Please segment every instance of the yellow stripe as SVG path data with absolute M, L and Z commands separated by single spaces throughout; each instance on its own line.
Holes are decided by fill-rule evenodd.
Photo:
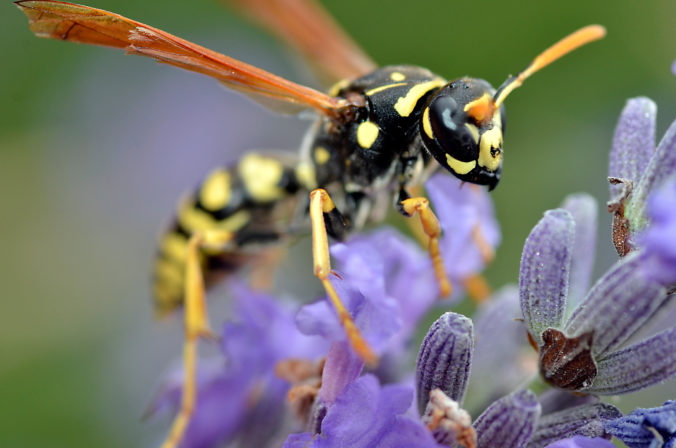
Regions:
M 201 232 L 213 230 L 224 230 L 230 232 L 236 232 L 249 222 L 250 216 L 249 212 L 245 210 L 240 210 L 227 218 L 222 220 L 216 220 L 213 216 L 206 212 L 195 208 L 190 200 L 186 200 L 180 207 L 177 216 L 181 226 L 190 232 Z
M 241 159 L 238 166 L 238 170 L 250 195 L 256 200 L 262 202 L 269 202 L 278 199 L 284 195 L 284 190 L 278 186 L 283 174 L 283 166 L 275 159 L 261 156 L 257 154 L 248 154 Z
M 402 86 L 408 84 L 405 82 L 399 82 L 397 83 L 387 84 L 382 86 L 371 89 L 365 92 L 366 95 L 369 96 L 380 92 L 386 90 L 396 87 Z
M 222 209 L 227 205 L 231 195 L 230 182 L 230 174 L 224 170 L 220 169 L 212 172 L 207 179 L 202 185 L 200 189 L 200 203 L 208 210 L 213 211 Z
M 311 190 L 316 188 L 317 186 L 316 174 L 313 166 L 309 163 L 302 162 L 296 167 L 295 171 L 296 177 L 298 180 L 306 189 Z
M 416 85 L 409 90 L 405 96 L 399 98 L 393 107 L 401 117 L 407 117 L 411 114 L 420 98 L 421 98 L 431 90 L 445 85 L 447 83 L 442 79 L 436 79 L 431 81 L 426 82 Z
M 318 165 L 322 165 L 326 163 L 330 160 L 331 155 L 327 149 L 321 146 L 319 146 L 315 148 L 314 153 L 314 157 L 315 161 Z
M 358 127 L 357 132 L 357 140 L 360 146 L 367 149 L 371 147 L 377 139 L 379 132 L 379 128 L 374 122 L 366 121 L 361 123 Z
M 392 74 L 391 72 L 390 79 L 392 79 L 394 81 L 402 81 L 406 79 L 406 77 L 403 73 L 399 72 L 393 72 Z
M 429 109 L 430 108 L 426 107 L 423 113 L 423 129 L 425 133 L 430 139 L 434 138 L 433 132 L 431 126 L 429 115 Z
M 462 175 L 466 174 L 476 167 L 477 162 L 474 160 L 467 162 L 463 162 L 454 158 L 450 154 L 446 154 L 447 163 L 450 168 L 456 173 Z
M 349 79 L 344 79 L 337 82 L 332 86 L 329 88 L 328 93 L 330 96 L 334 96 L 334 97 L 338 95 L 339 91 L 348 86 L 350 81 Z
M 465 123 L 465 127 L 469 130 L 472 135 L 474 142 L 477 143 L 479 142 L 479 136 L 480 136 L 478 128 L 474 125 L 470 123 Z
M 188 241 L 183 235 L 173 232 L 172 232 L 165 235 L 161 241 L 160 250 L 164 255 L 173 260 L 180 262 L 184 261 L 186 253 Z

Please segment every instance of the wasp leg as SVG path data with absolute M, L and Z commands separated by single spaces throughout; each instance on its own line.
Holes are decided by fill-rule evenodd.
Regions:
M 472 230 L 472 239 L 474 243 L 478 249 L 484 262 L 484 263 L 488 264 L 492 262 L 495 256 L 495 252 L 493 248 L 487 240 L 482 232 L 479 224 L 476 224 Z
M 222 247 L 232 240 L 233 233 L 225 231 L 207 231 L 195 233 L 191 236 L 186 249 L 185 306 L 185 338 L 183 358 L 184 380 L 180 409 L 173 422 L 168 436 L 161 448 L 174 448 L 178 446 L 182 439 L 195 407 L 196 395 L 197 341 L 202 337 L 212 339 L 217 339 L 209 326 L 206 306 L 205 295 L 204 277 L 200 260 L 200 252 L 201 248 Z
M 439 285 L 442 297 L 448 296 L 452 291 L 451 283 L 446 273 L 439 247 L 439 239 L 441 232 L 440 224 L 430 207 L 428 199 L 423 197 L 415 197 L 406 199 L 400 202 L 403 209 L 408 216 L 412 216 L 418 212 L 424 232 L 429 237 L 428 249 Z
M 322 283 L 339 317 L 341 324 L 345 330 L 349 341 L 354 350 L 368 365 L 376 365 L 377 357 L 364 339 L 351 316 L 339 297 L 329 279 L 331 271 L 327 229 L 327 219 L 331 226 L 332 233 L 340 232 L 340 223 L 342 223 L 342 232 L 346 227 L 342 216 L 327 193 L 324 189 L 315 189 L 310 194 L 310 214 L 312 225 L 312 238 L 314 274 Z

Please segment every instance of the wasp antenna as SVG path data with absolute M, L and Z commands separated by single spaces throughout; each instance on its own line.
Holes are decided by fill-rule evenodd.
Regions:
M 578 48 L 589 43 L 602 38 L 606 35 L 606 28 L 600 25 L 589 25 L 578 30 L 569 35 L 545 50 L 534 59 L 528 67 L 516 76 L 510 76 L 497 90 L 493 98 L 495 108 L 498 108 L 512 91 L 522 85 L 525 80 L 533 74 L 556 60 Z

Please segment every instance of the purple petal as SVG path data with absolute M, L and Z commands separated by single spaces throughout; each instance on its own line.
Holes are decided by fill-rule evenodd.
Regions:
M 584 392 L 603 395 L 612 395 L 631 392 L 662 382 L 676 375 L 676 327 L 672 327 L 646 340 L 611 354 L 599 361 L 597 365 L 598 373 L 592 385 Z
M 464 183 L 458 179 L 444 174 L 436 174 L 426 184 L 426 188 L 435 212 L 440 222 L 443 233 L 440 246 L 446 269 L 452 281 L 457 282 L 484 269 L 486 262 L 480 249 L 475 242 L 473 234 L 477 229 L 490 248 L 495 249 L 501 240 L 499 225 L 496 220 L 491 197 L 485 189 Z
M 496 292 L 490 299 L 483 302 L 474 316 L 475 347 L 472 359 L 472 372 L 466 397 L 467 407 L 473 409 L 483 409 L 493 400 L 503 396 L 516 389 L 518 385 L 537 372 L 537 354 L 527 343 L 527 330 L 521 316 L 518 287 L 509 284 Z
M 637 184 L 645 169 L 655 148 L 655 129 L 656 107 L 655 103 L 646 97 L 639 97 L 628 100 L 621 114 L 614 136 L 610 154 L 609 176 L 629 180 Z M 620 185 L 610 185 L 611 201 L 618 200 L 622 193 Z
M 318 442 L 313 434 L 307 433 L 299 433 L 295 434 L 292 434 L 288 436 L 282 448 L 313 448 L 318 446 L 317 444 Z
M 667 295 L 663 287 L 646 277 L 643 267 L 645 257 L 640 254 L 633 253 L 620 260 L 594 285 L 586 298 L 574 311 L 565 328 L 565 332 L 570 335 L 593 334 L 592 356 L 597 360 L 603 359 L 606 353 L 619 346 L 640 329 L 667 300 Z
M 668 178 L 676 173 L 676 120 L 670 126 L 662 139 L 658 145 L 639 183 L 631 197 L 627 208 L 626 215 L 630 219 L 632 228 L 639 230 L 643 227 L 644 211 L 647 197 L 656 187 L 663 184 Z
M 347 386 L 328 410 L 321 426 L 321 435 L 312 438 L 307 434 L 291 435 L 284 446 L 291 447 L 300 447 L 302 443 L 310 443 L 309 447 L 322 448 L 340 448 L 344 447 L 363 448 L 396 448 L 410 446 L 425 448 L 437 448 L 438 446 L 421 422 L 403 415 L 410 406 L 413 392 L 409 387 L 397 385 L 380 386 L 377 379 L 371 375 L 365 375 Z
M 271 296 L 253 292 L 239 284 L 231 284 L 234 294 L 234 316 L 237 321 L 224 324 L 222 335 L 222 350 L 226 356 L 227 364 L 220 360 L 207 369 L 202 361 L 198 369 L 198 389 L 197 404 L 185 434 L 182 446 L 193 448 L 207 447 L 237 439 L 250 442 L 254 446 L 262 446 L 272 438 L 281 423 L 289 384 L 274 376 L 274 366 L 279 360 L 291 357 L 314 357 L 325 350 L 325 342 L 302 335 L 295 326 L 292 313 L 284 309 L 284 305 Z M 179 405 L 182 374 L 176 386 L 165 391 L 167 399 L 174 408 Z M 249 430 L 252 420 L 261 427 L 254 432 Z
M 404 343 L 413 334 L 420 320 L 436 302 L 439 295 L 439 290 L 429 255 L 416 244 L 405 238 L 393 229 L 384 228 L 365 236 L 357 236 L 345 244 L 332 246 L 332 254 L 345 279 L 354 282 L 354 278 L 361 278 L 363 283 L 383 282 L 385 293 L 396 301 L 400 309 L 402 327 L 396 336 Z
M 629 448 L 650 448 L 657 447 L 672 448 L 676 446 L 676 401 L 667 401 L 662 407 L 647 409 L 638 408 L 626 416 L 607 422 L 606 427 L 607 431 L 624 442 Z
M 648 254 L 654 255 L 655 259 L 649 271 L 651 277 L 665 285 L 671 285 L 676 283 L 676 178 L 673 178 L 649 196 L 647 211 L 650 222 L 650 226 L 636 239 Z
M 538 343 L 542 343 L 541 334 L 547 328 L 560 326 L 565 312 L 568 282 L 574 239 L 575 224 L 571 215 L 568 211 L 561 209 L 548 211 L 527 237 L 522 254 L 519 278 L 521 305 L 524 318 L 532 336 Z
M 535 395 L 530 390 L 523 390 L 511 394 L 495 402 L 484 411 L 475 422 L 474 426 L 477 433 L 477 448 L 523 448 L 530 439 L 534 431 L 541 413 L 540 406 Z
M 603 426 L 604 422 L 622 416 L 621 412 L 614 406 L 603 403 L 596 403 L 569 408 L 558 412 L 542 416 L 530 441 L 527 448 L 541 448 L 565 437 L 580 436 L 610 438 Z
M 434 389 L 441 389 L 449 398 L 461 403 L 465 393 L 470 369 L 473 346 L 473 329 L 471 320 L 463 315 L 447 312 L 433 323 L 423 341 L 419 352 L 416 369 L 416 389 L 419 413 L 423 413 L 429 400 L 430 391 Z
M 595 256 L 597 224 L 597 204 L 594 198 L 586 194 L 574 194 L 566 198 L 562 207 L 570 212 L 575 222 L 575 232 L 574 247 L 572 255 L 567 303 L 568 308 L 575 305 L 586 295 L 590 285 Z
M 342 279 L 334 277 L 330 280 L 336 291 L 372 349 L 380 354 L 387 347 L 390 340 L 401 328 L 401 317 L 398 305 L 391 297 L 382 292 L 367 296 L 353 286 L 349 279 Z M 301 308 L 296 318 L 296 322 L 301 332 L 308 335 L 319 335 L 329 341 L 343 340 L 347 339 L 345 332 L 334 309 L 326 299 Z M 371 292 L 376 291 L 375 287 Z
M 582 436 L 576 436 L 571 438 L 558 441 L 547 446 L 546 448 L 615 448 L 614 444 L 607 440 L 602 438 L 590 438 Z
M 322 374 L 322 384 L 319 391 L 319 397 L 327 404 L 333 403 L 346 386 L 357 378 L 362 370 L 364 363 L 350 348 L 346 341 L 338 341 L 333 343 L 327 355 Z

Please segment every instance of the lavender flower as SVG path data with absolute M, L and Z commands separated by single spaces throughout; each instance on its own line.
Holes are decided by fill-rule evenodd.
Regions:
M 671 125 L 655 149 L 655 126 L 656 106 L 649 98 L 639 97 L 628 101 L 620 117 L 611 149 L 609 175 L 611 197 L 607 209 L 614 214 L 613 225 L 613 241 L 619 254 L 623 256 L 636 247 L 633 236 L 645 228 L 649 221 L 645 212 L 646 199 L 652 191 L 669 177 L 676 174 L 676 121 Z
M 200 362 L 197 405 L 182 443 L 183 448 L 208 447 L 223 443 L 236 441 L 243 446 L 264 446 L 281 428 L 284 418 L 285 405 L 289 384 L 275 375 L 275 367 L 278 362 L 288 358 L 315 358 L 326 351 L 327 344 L 323 340 L 302 335 L 295 326 L 293 313 L 285 309 L 279 301 L 267 295 L 252 292 L 237 284 L 233 284 L 235 322 L 225 324 L 222 333 L 222 351 L 227 362 Z M 156 412 L 166 407 L 176 408 L 180 401 L 182 374 L 171 373 L 151 411 Z
M 575 222 L 569 211 L 558 209 L 547 212 L 526 240 L 522 257 L 520 275 L 521 308 L 532 338 L 539 349 L 541 375 L 552 385 L 566 390 L 597 394 L 619 394 L 641 389 L 665 380 L 676 374 L 676 327 L 670 328 L 650 338 L 626 347 L 622 346 L 629 338 L 648 323 L 650 319 L 669 300 L 665 284 L 657 281 L 650 275 L 646 266 L 649 255 L 642 251 L 627 256 L 618 262 L 598 280 L 581 303 L 566 317 L 566 303 L 572 260 L 587 255 L 574 249 Z
M 601 438 L 590 438 L 582 436 L 576 436 L 571 438 L 563 440 L 558 441 L 547 446 L 546 448 L 612 448 L 616 447 L 612 443 L 605 439 Z
M 363 448 L 401 448 L 413 446 L 423 448 L 436 448 L 440 446 L 434 440 L 431 434 L 423 425 L 420 420 L 405 415 L 411 404 L 414 390 L 404 385 L 389 385 L 381 386 L 373 375 L 364 375 L 346 386 L 342 392 L 328 409 L 321 423 L 320 433 L 314 434 L 309 432 L 290 435 L 283 448 L 340 448 L 344 447 Z
M 607 431 L 620 439 L 631 448 L 676 448 L 676 401 L 667 401 L 661 407 L 649 409 L 636 409 L 628 415 L 604 423 Z
M 660 188 L 650 195 L 647 205 L 647 215 L 651 223 L 649 227 L 641 234 L 637 238 L 638 243 L 642 246 L 649 255 L 655 257 L 656 261 L 650 264 L 651 268 L 650 273 L 655 280 L 673 286 L 676 270 L 676 177 L 673 177 Z
M 332 282 L 371 347 L 381 356 L 389 352 L 400 352 L 410 339 L 420 320 L 439 298 L 439 290 L 428 254 L 419 247 L 393 230 L 385 228 L 366 236 L 358 236 L 345 243 L 334 244 L 330 251 L 341 278 L 332 278 Z M 491 201 L 484 191 L 469 187 L 461 188 L 460 181 L 445 175 L 438 175 L 429 180 L 427 187 L 444 232 L 440 245 L 449 277 L 454 284 L 462 284 L 464 280 L 480 271 L 492 255 L 486 255 L 487 251 L 492 253 L 500 238 L 499 228 L 495 220 Z M 330 304 L 323 300 L 303 308 L 298 317 L 299 326 L 305 334 L 319 334 L 331 340 L 344 339 L 344 333 Z
M 622 415 L 616 407 L 603 403 L 597 402 L 595 403 L 587 403 L 545 414 L 540 419 L 533 435 L 528 443 L 527 448 L 542 448 L 564 436 L 581 436 L 610 439 L 611 435 L 606 430 L 605 423 Z
M 440 246 L 446 269 L 453 284 L 462 285 L 464 280 L 483 270 L 488 262 L 492 260 L 495 250 L 501 239 L 500 229 L 495 217 L 492 200 L 486 190 L 472 185 L 466 185 L 455 177 L 439 174 L 432 177 L 426 184 L 426 188 L 440 222 L 443 232 Z

